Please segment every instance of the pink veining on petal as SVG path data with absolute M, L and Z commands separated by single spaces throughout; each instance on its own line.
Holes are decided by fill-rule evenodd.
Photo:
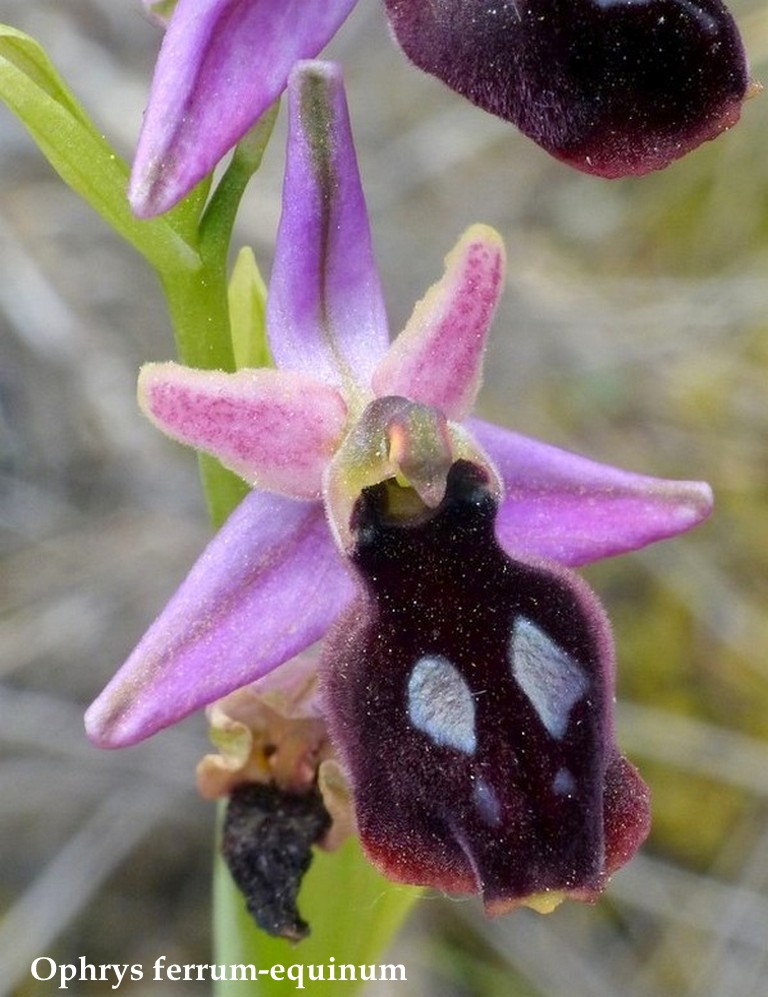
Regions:
M 267 305 L 267 326 L 273 356 L 278 367 L 304 372 L 349 392 L 368 389 L 373 371 L 388 347 L 388 329 L 381 288 L 374 260 L 370 229 L 359 175 L 340 68 L 331 63 L 311 62 L 297 65 L 289 82 L 289 134 L 281 216 Z
M 446 260 L 446 274 L 417 305 L 410 320 L 375 371 L 372 383 L 377 396 L 400 395 L 437 408 L 449 418 L 457 421 L 465 418 L 472 408 L 481 383 L 482 365 L 487 335 L 503 286 L 505 257 L 503 244 L 497 232 L 487 226 L 475 225 L 466 231 Z
M 340 27 L 358 0 L 328 0 L 308 6 L 305 0 L 179 0 L 169 23 L 157 63 L 149 102 L 135 158 L 130 189 L 130 201 L 137 215 L 149 216 L 169 209 L 206 175 L 281 94 L 295 61 L 316 56 Z
M 297 498 L 318 498 L 321 492 L 323 471 L 338 444 L 344 429 L 347 413 L 345 404 L 338 392 L 302 374 L 268 369 L 245 369 L 232 373 L 196 370 L 171 363 L 145 365 L 139 378 L 139 401 L 143 410 L 156 425 L 173 438 L 213 454 L 250 484 Z
M 497 519 L 497 536 L 507 551 L 522 556 L 542 556 L 572 567 L 643 547 L 647 544 L 685 532 L 707 518 L 712 508 L 712 492 L 707 483 L 661 479 L 634 473 L 599 463 L 474 418 L 467 425 L 493 460 L 505 484 L 505 497 Z
M 112 681 L 88 710 L 85 727 L 91 740 L 99 746 L 115 748 L 135 743 L 240 687 L 253 682 L 319 639 L 354 595 L 355 585 L 333 547 L 321 504 L 300 502 L 254 491 L 247 496 L 210 543 L 179 589 Z

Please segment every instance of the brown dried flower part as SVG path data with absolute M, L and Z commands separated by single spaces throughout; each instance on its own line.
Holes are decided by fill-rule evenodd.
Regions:
M 354 829 L 353 803 L 345 774 L 335 759 L 318 699 L 317 682 L 317 652 L 308 651 L 291 660 L 269 675 L 228 695 L 208 708 L 209 735 L 218 752 L 205 755 L 198 765 L 196 774 L 198 791 L 207 800 L 227 798 L 238 788 L 254 783 L 274 786 L 283 792 L 301 795 L 318 787 L 333 823 L 318 844 L 332 850 Z

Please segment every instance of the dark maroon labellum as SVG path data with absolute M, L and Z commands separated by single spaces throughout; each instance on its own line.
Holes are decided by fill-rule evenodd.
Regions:
M 254 783 L 235 788 L 228 802 L 222 835 L 222 853 L 236 884 L 245 898 L 248 910 L 260 928 L 271 935 L 297 941 L 308 935 L 309 927 L 300 917 L 296 902 L 301 881 L 311 862 L 311 848 L 329 828 L 331 821 L 317 788 L 305 794 L 289 793 L 275 786 Z
M 554 156 L 585 172 L 610 177 L 642 174 L 664 166 L 737 122 L 749 81 L 744 51 L 734 20 L 721 0 L 384 0 L 395 33 L 406 54 L 415 64 L 486 110 L 512 122 Z
M 454 892 L 482 892 L 488 911 L 499 912 L 532 895 L 555 890 L 590 899 L 603 887 L 608 866 L 629 857 L 647 832 L 647 796 L 636 773 L 617 753 L 611 737 L 612 651 L 605 621 L 596 599 L 568 572 L 513 561 L 494 540 L 495 505 L 483 470 L 463 460 L 450 469 L 444 503 L 420 522 L 403 524 L 387 517 L 387 483 L 363 491 L 352 525 L 358 543 L 352 557 L 367 591 L 328 638 L 323 663 L 323 688 L 329 729 L 351 777 L 361 840 L 372 860 L 392 879 L 436 886 Z

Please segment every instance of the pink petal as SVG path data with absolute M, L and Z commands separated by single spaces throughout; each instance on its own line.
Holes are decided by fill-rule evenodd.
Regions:
M 267 324 L 272 352 L 277 366 L 309 373 L 332 385 L 354 390 L 355 386 L 367 388 L 376 365 L 388 347 L 388 330 L 379 281 L 373 258 L 370 232 L 354 149 L 340 69 L 329 63 L 304 63 L 294 71 L 289 82 L 290 117 L 282 216 L 279 228 L 267 307 Z
M 169 209 L 207 174 L 284 90 L 291 67 L 297 60 L 316 56 L 338 30 L 357 0 L 278 0 L 179 0 L 165 35 L 155 71 L 150 98 L 136 154 L 130 190 L 131 203 L 138 216 L 149 216 Z
M 500 235 L 487 226 L 475 225 L 466 231 L 446 260 L 446 274 L 417 305 L 407 327 L 397 338 L 374 374 L 373 386 L 377 396 L 400 395 L 437 408 L 449 418 L 458 421 L 464 419 L 472 409 L 480 384 L 487 333 L 503 286 L 505 254 Z
M 473 418 L 467 425 L 493 460 L 505 484 L 505 498 L 497 518 L 497 536 L 506 549 L 521 556 L 542 556 L 572 567 L 633 550 L 656 541 L 681 533 L 700 523 L 710 514 L 713 500 L 710 487 L 705 483 L 652 478 L 605 465 Z
M 171 363 L 144 365 L 139 378 L 139 403 L 146 414 L 159 428 L 175 439 L 213 454 L 250 484 L 297 498 L 316 498 L 320 496 L 323 470 L 333 454 L 343 432 L 347 414 L 345 404 L 339 393 L 301 374 L 269 369 L 243 369 L 234 373 L 198 370 Z
M 86 728 L 91 741 L 102 747 L 118 747 L 135 743 L 234 690 L 264 675 L 319 638 L 352 597 L 355 588 L 333 546 L 320 503 L 302 503 L 254 491 L 248 495 L 216 535 L 166 607 L 129 658 L 86 714 Z

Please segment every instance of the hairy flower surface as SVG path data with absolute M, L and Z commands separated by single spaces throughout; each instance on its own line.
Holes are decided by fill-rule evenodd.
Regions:
M 650 819 L 647 787 L 616 747 L 613 729 L 614 670 L 611 630 L 596 597 L 572 572 L 536 560 L 509 558 L 494 537 L 495 500 L 486 473 L 468 461 L 456 461 L 449 473 L 444 499 L 432 516 L 404 524 L 391 516 L 386 485 L 365 489 L 354 519 L 357 542 L 351 557 L 365 588 L 326 640 L 321 676 L 330 731 L 351 779 L 360 837 L 369 856 L 390 878 L 410 883 L 427 883 L 451 892 L 481 893 L 488 914 L 499 914 L 523 903 L 546 913 L 566 897 L 593 901 L 606 885 L 607 878 L 635 852 L 648 832 Z
M 616 749 L 613 732 L 613 650 L 608 624 L 594 594 L 565 567 L 626 551 L 687 529 L 709 514 L 710 489 L 702 483 L 661 481 L 599 464 L 469 417 L 480 385 L 486 337 L 503 284 L 504 253 L 499 235 L 481 224 L 469 228 L 447 259 L 445 274 L 417 306 L 404 331 L 390 344 L 340 74 L 332 64 L 301 63 L 289 82 L 290 122 L 282 214 L 267 305 L 267 327 L 276 369 L 244 369 L 232 374 L 155 363 L 143 368 L 138 389 L 142 409 L 168 435 L 216 455 L 253 486 L 130 657 L 87 714 L 87 729 L 97 745 L 128 745 L 267 675 L 328 633 L 320 669 L 322 714 L 350 782 L 361 839 L 372 860 L 392 878 L 481 894 L 493 914 L 523 903 L 550 910 L 563 896 L 592 899 L 612 871 L 634 853 L 648 830 L 648 799 L 640 777 Z M 227 707 L 221 730 L 233 739 L 221 761 L 207 761 L 204 775 L 213 794 L 253 772 L 278 786 L 304 784 L 323 755 L 322 732 L 304 718 L 292 733 L 284 710 L 252 709 L 250 692 Z M 272 744 L 277 730 L 286 729 L 285 745 Z M 344 796 L 326 780 L 330 800 Z M 259 796 L 259 821 L 270 808 Z
M 509 120 L 554 156 L 585 172 L 611 177 L 644 173 L 664 166 L 737 121 L 750 78 L 735 22 L 720 0 L 383 0 L 393 33 L 411 60 L 484 109 Z M 136 213 L 149 216 L 168 209 L 203 178 L 281 94 L 295 60 L 315 57 L 334 35 L 356 4 L 356 0 L 180 0 L 174 5 L 144 0 L 153 18 L 167 14 L 168 26 L 156 69 L 132 176 L 131 200 Z
M 750 80 L 737 27 L 722 0 L 435 0 L 384 0 L 395 33 L 407 55 L 421 68 L 434 75 L 479 106 L 510 121 L 557 158 L 582 171 L 610 178 L 641 174 L 664 167 L 737 122 Z

